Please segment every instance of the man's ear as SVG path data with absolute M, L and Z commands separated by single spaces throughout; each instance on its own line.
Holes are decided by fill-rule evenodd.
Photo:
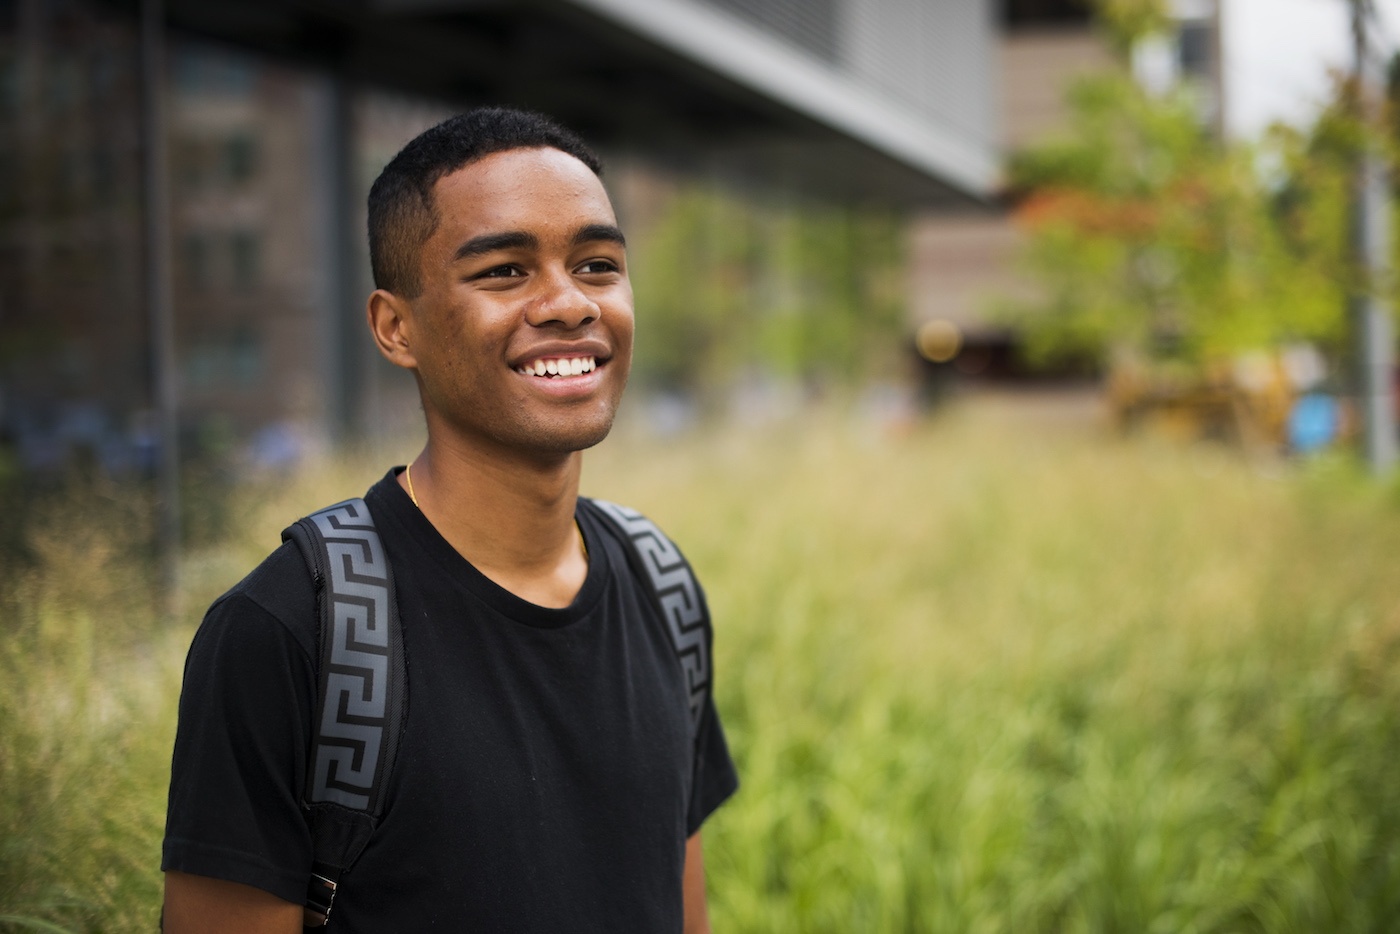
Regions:
M 367 320 L 372 334 L 380 352 L 392 363 L 406 369 L 417 369 L 417 362 L 412 343 L 414 329 L 413 312 L 409 301 L 382 289 L 376 289 L 369 297 L 367 304 Z

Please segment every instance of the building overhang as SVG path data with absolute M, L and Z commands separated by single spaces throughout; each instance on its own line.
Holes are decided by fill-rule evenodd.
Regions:
M 948 186 L 979 199 L 991 196 L 999 174 L 997 154 L 990 148 L 946 126 L 941 126 L 874 89 L 862 87 L 846 75 L 818 60 L 710 8 L 675 0 L 572 0 L 577 5 L 628 28 L 682 58 L 692 61 L 792 112 Z
M 993 197 L 1000 171 L 994 147 L 940 123 L 792 45 L 721 11 L 689 0 L 166 0 L 169 22 L 180 31 L 331 69 L 352 83 L 419 94 L 461 105 L 494 103 L 535 108 L 555 116 L 603 148 L 703 171 L 717 171 L 819 197 L 868 200 L 899 206 L 981 202 Z

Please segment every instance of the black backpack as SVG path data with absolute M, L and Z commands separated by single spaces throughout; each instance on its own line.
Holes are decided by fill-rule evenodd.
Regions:
M 367 504 L 358 498 L 332 505 L 301 519 L 283 531 L 282 538 L 296 543 L 310 569 L 316 590 L 319 617 L 317 701 L 302 804 L 313 839 L 313 865 L 305 906 L 328 918 L 341 875 L 351 867 L 369 841 L 382 815 L 408 703 L 408 683 L 393 575 Z M 646 584 L 671 638 L 688 688 L 692 741 L 699 732 L 710 682 L 708 612 L 691 568 L 676 546 L 642 514 L 606 501 L 585 499 L 625 543 L 630 571 Z

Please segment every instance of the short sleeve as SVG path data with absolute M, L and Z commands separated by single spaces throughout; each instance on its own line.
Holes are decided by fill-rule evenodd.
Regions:
M 707 696 L 700 733 L 697 737 L 694 777 L 687 821 L 687 836 L 692 836 L 713 812 L 738 789 L 738 775 L 730 756 L 724 733 L 711 696 Z
M 300 806 L 314 689 L 314 667 L 306 650 L 284 624 L 256 602 L 235 590 L 211 607 L 192 644 L 186 662 L 173 760 L 162 868 L 252 885 L 293 903 L 303 904 L 311 861 L 311 840 Z

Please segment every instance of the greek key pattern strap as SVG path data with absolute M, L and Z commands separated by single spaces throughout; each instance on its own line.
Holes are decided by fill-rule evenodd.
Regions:
M 326 508 L 303 520 L 303 528 L 314 528 L 313 540 L 318 547 L 319 565 L 323 573 L 320 696 L 308 791 L 309 803 L 329 802 L 360 810 L 376 810 L 381 789 L 378 781 L 387 752 L 385 747 L 390 728 L 391 611 L 392 601 L 390 574 L 382 545 L 364 500 L 355 498 Z
M 629 537 L 647 573 L 662 610 L 675 651 L 685 674 L 689 697 L 692 735 L 698 731 L 710 682 L 710 652 L 706 631 L 706 616 L 693 572 L 677 547 L 646 517 L 634 510 L 607 501 L 594 499 L 593 503 L 614 520 Z

